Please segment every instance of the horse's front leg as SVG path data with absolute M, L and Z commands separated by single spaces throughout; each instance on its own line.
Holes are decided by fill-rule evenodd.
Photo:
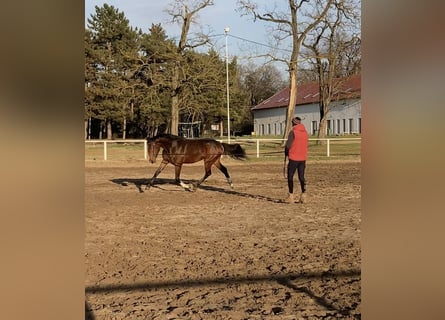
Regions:
M 157 176 L 161 173 L 168 163 L 169 162 L 163 161 L 162 161 L 160 165 L 156 171 L 155 172 L 149 183 L 148 185 L 147 183 L 146 190 L 147 190 L 153 185 L 155 180 Z
M 175 166 L 175 181 L 182 187 L 186 190 L 191 191 L 193 191 L 193 185 L 191 184 L 187 184 L 183 182 L 180 178 L 180 173 L 182 168 L 182 164 L 178 164 L 176 165 Z

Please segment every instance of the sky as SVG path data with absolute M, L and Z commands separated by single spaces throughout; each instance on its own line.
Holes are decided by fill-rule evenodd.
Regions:
M 236 10 L 237 6 L 236 4 L 237 0 L 215 0 L 214 5 L 204 9 L 199 12 L 199 22 L 205 30 L 210 31 L 210 34 L 219 35 L 212 38 L 215 43 L 215 48 L 223 57 L 225 54 L 225 42 L 224 29 L 229 26 L 230 30 L 227 39 L 227 45 L 229 56 L 237 55 L 239 63 L 244 64 L 248 62 L 248 58 L 257 53 L 264 53 L 270 51 L 268 44 L 266 23 L 259 21 L 253 23 L 252 16 L 242 16 Z M 170 16 L 164 11 L 173 0 L 109 0 L 105 1 L 95 0 L 85 0 L 85 25 L 87 25 L 87 19 L 95 14 L 95 6 L 101 7 L 105 3 L 114 7 L 125 14 L 125 17 L 129 20 L 130 26 L 141 28 L 143 32 L 148 32 L 151 25 L 160 23 L 166 31 L 168 37 L 178 39 L 180 35 L 180 26 L 169 22 Z M 256 0 L 260 7 L 269 8 L 274 5 L 275 1 L 271 0 Z M 286 67 L 282 64 L 274 64 L 279 70 L 284 71 Z M 264 59 L 257 59 L 252 61 L 258 65 Z M 280 2 L 286 6 L 288 2 Z

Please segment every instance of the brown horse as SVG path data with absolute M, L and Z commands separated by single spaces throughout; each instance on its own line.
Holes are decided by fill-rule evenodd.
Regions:
M 242 160 L 246 158 L 245 152 L 239 144 L 233 144 L 221 143 L 213 139 L 206 138 L 204 139 L 188 139 L 173 135 L 167 134 L 161 134 L 151 138 L 147 138 L 148 153 L 150 162 L 154 163 L 161 147 L 163 149 L 162 154 L 163 159 L 160 165 L 154 174 L 146 189 L 149 189 L 153 184 L 156 178 L 169 163 L 175 165 L 175 181 L 186 190 L 193 191 L 207 178 L 211 175 L 211 169 L 212 165 L 218 168 L 225 176 L 229 185 L 233 188 L 232 181 L 227 169 L 220 161 L 221 155 L 227 155 L 235 159 Z M 197 161 L 204 160 L 205 175 L 197 182 L 190 184 L 186 184 L 181 181 L 180 176 L 181 169 L 183 164 L 199 162 Z

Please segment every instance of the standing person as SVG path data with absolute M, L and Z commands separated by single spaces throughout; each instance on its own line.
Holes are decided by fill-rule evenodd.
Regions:
M 292 119 L 292 129 L 289 134 L 285 147 L 285 156 L 288 156 L 289 161 L 287 170 L 288 188 L 289 193 L 288 197 L 285 201 L 288 203 L 293 203 L 298 202 L 303 203 L 305 202 L 306 188 L 305 173 L 308 145 L 308 134 L 305 127 L 301 122 L 301 117 L 296 117 Z M 296 171 L 297 171 L 301 189 L 301 194 L 299 200 L 296 201 L 294 194 L 294 185 L 293 178 Z

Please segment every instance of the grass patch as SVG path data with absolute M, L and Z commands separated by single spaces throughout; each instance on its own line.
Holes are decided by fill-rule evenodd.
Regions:
M 345 138 L 335 140 L 330 140 L 329 147 L 329 157 L 327 157 L 327 143 L 318 141 L 310 140 L 308 150 L 308 160 L 327 160 L 343 158 L 359 158 L 361 155 L 361 140 L 352 140 Z M 259 140 L 257 145 L 257 139 L 242 139 L 231 139 L 231 144 L 238 143 L 244 148 L 248 157 L 248 161 L 278 161 L 284 159 L 284 150 L 282 138 L 275 140 Z M 142 139 L 141 142 L 119 142 L 107 141 L 107 160 L 144 160 L 144 144 Z M 85 160 L 104 160 L 104 142 L 90 142 L 85 144 Z

